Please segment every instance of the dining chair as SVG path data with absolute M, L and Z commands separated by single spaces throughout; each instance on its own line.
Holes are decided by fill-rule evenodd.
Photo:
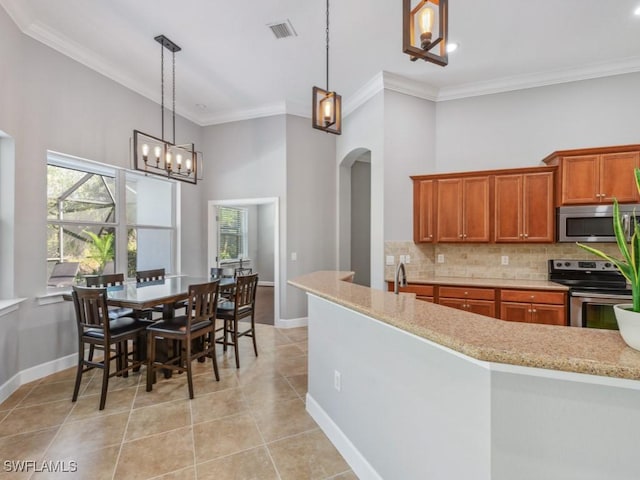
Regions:
M 234 290 L 229 300 L 219 303 L 217 309 L 216 316 L 223 320 L 223 326 L 216 331 L 223 331 L 222 336 L 216 338 L 216 342 L 223 345 L 223 350 L 226 352 L 228 346 L 233 346 L 235 355 L 236 367 L 240 367 L 238 347 L 238 337 L 247 336 L 252 338 L 255 355 L 258 356 L 255 332 L 255 302 L 258 280 L 258 273 L 254 274 L 236 277 Z M 242 331 L 239 331 L 239 320 L 250 317 L 250 327 Z
M 124 274 L 120 273 L 118 274 L 91 275 L 85 277 L 86 287 L 101 288 L 123 286 L 125 282 Z M 134 313 L 132 308 L 117 307 L 109 306 L 109 317 L 113 319 L 119 317 L 132 315 Z
M 145 335 L 147 324 L 133 317 L 120 317 L 112 320 L 108 315 L 106 288 L 87 287 L 73 286 L 72 295 L 76 316 L 78 339 L 78 364 L 72 400 L 74 403 L 77 399 L 83 373 L 95 368 L 103 369 L 102 385 L 99 409 L 103 410 L 105 406 L 109 378 L 116 375 L 127 376 L 129 370 L 137 369 L 144 364 L 144 359 L 129 359 L 128 342 L 138 340 L 141 335 Z M 94 360 L 92 351 L 96 348 L 103 350 L 102 360 Z M 111 362 L 116 359 L 116 371 L 110 372 Z M 85 349 L 87 345 L 91 346 L 89 356 L 85 360 Z
M 212 358 L 214 375 L 217 382 L 220 379 L 215 351 L 215 328 L 216 310 L 219 280 L 206 283 L 190 285 L 188 289 L 188 303 L 186 315 L 163 319 L 147 327 L 147 350 L 148 354 L 146 391 L 152 391 L 157 369 L 169 369 L 181 372 L 187 372 L 188 387 L 190 400 L 194 398 L 192 372 L 192 361 L 208 356 Z M 172 357 L 162 361 L 156 358 L 156 339 L 168 339 L 179 341 L 180 347 Z M 193 340 L 200 340 L 198 348 L 194 348 Z
M 240 268 L 235 268 L 234 273 L 234 277 L 241 276 L 251 275 L 253 273 L 252 268 L 248 267 L 238 267 Z
M 157 281 L 164 280 L 166 275 L 164 267 L 158 269 L 144 270 L 140 271 L 136 271 L 136 283 L 144 283 L 153 281 Z

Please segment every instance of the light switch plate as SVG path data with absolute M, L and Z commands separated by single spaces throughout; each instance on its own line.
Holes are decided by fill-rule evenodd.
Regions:
M 445 254 L 438 254 L 437 257 L 437 263 L 443 263 L 445 262 L 444 255 Z
M 501 265 L 509 265 L 509 257 L 507 256 L 501 256 Z

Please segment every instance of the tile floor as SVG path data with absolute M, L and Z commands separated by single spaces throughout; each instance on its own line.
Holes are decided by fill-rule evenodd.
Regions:
M 307 380 L 307 328 L 279 329 L 266 325 L 256 325 L 260 357 L 254 357 L 250 338 L 240 338 L 240 369 L 236 369 L 232 352 L 218 354 L 221 382 L 214 382 L 210 359 L 201 364 L 194 361 L 194 399 L 189 401 L 185 373 L 167 380 L 160 376 L 152 392 L 145 392 L 144 370 L 125 379 L 117 377 L 110 379 L 106 408 L 101 413 L 98 409 L 101 372 L 84 374 L 78 402 L 70 402 L 74 382 L 75 368 L 63 371 L 21 387 L 0 406 L 0 479 L 45 479 L 49 478 L 198 480 L 213 479 L 297 480 L 314 479 L 357 480 L 356 476 L 306 411 L 304 403 Z M 36 460 L 37 470 L 46 470 L 45 464 L 63 466 L 70 470 L 73 461 L 78 466 L 75 473 L 55 473 L 39 471 L 7 472 L 7 460 Z

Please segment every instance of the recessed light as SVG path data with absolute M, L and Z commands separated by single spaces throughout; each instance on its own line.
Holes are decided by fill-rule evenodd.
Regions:
M 448 53 L 451 53 L 457 50 L 459 46 L 459 44 L 457 43 L 448 43 L 446 49 Z
M 640 16 L 640 7 L 637 7 L 634 12 L 635 15 Z

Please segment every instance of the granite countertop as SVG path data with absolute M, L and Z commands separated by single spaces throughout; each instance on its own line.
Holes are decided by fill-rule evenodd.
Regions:
M 461 286 L 498 288 L 529 289 L 568 291 L 568 287 L 560 284 L 544 280 L 511 279 L 491 278 L 475 278 L 453 277 L 406 277 L 409 284 L 436 285 Z M 386 282 L 393 282 L 394 278 L 388 279 L 387 277 Z
M 627 346 L 617 331 L 555 326 L 509 322 L 417 300 L 413 294 L 395 294 L 350 283 L 353 272 L 322 271 L 301 276 L 289 281 L 291 285 L 361 313 L 479 360 L 506 364 L 629 379 L 640 379 L 640 352 Z

